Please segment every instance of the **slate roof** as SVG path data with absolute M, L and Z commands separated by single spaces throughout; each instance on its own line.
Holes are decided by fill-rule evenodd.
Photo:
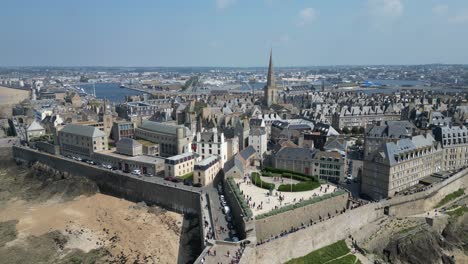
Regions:
M 391 165 L 395 165 L 398 161 L 394 158 L 402 154 L 407 153 L 407 152 L 427 147 L 432 147 L 435 141 L 432 135 L 429 134 L 425 136 L 421 135 L 415 136 L 412 139 L 408 138 L 402 139 L 396 142 L 389 142 L 383 145 L 378 151 L 383 158 Z
M 104 132 L 95 127 L 82 125 L 72 124 L 68 124 L 59 132 L 63 132 L 81 136 L 92 137 L 92 138 L 99 137 L 105 137 L 106 135 Z
M 294 147 L 285 147 L 281 149 L 280 149 L 276 155 L 277 158 L 289 159 L 294 160 L 309 161 L 313 160 L 317 152 L 317 150 L 312 150 L 304 148 Z
M 247 160 L 251 157 L 255 155 L 256 152 L 254 148 L 252 147 L 254 146 L 248 146 L 248 147 L 244 149 L 239 153 L 241 157 L 245 160 Z
M 172 135 L 176 135 L 177 128 L 181 127 L 184 128 L 185 136 L 191 135 L 191 131 L 187 127 L 179 125 L 174 125 L 170 124 L 151 121 L 144 121 L 140 127 L 139 128 L 155 132 Z
M 44 130 L 44 128 L 35 120 L 34 120 L 27 129 L 27 131 L 31 131 Z
M 125 137 L 116 143 L 117 148 L 118 147 L 133 147 L 131 148 L 142 146 L 142 144 L 136 140 L 129 138 L 125 138 Z

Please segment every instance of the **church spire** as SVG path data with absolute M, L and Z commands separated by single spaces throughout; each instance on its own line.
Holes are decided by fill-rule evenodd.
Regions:
M 268 67 L 267 81 L 267 86 L 271 87 L 272 86 L 275 84 L 275 79 L 273 69 L 272 51 L 272 48 L 270 51 L 269 68 Z
M 273 70 L 272 50 L 270 50 L 270 55 L 269 66 L 267 76 L 267 81 L 266 85 L 264 89 L 264 98 L 265 106 L 269 108 L 272 104 L 276 104 L 277 102 L 277 92 L 274 73 Z

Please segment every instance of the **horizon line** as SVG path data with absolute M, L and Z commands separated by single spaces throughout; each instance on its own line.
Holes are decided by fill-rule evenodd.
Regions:
M 264 66 L 192 66 L 188 65 L 182 66 L 138 66 L 100 65 L 10 65 L 6 66 L 0 66 L 0 68 L 43 68 L 47 67 L 62 68 L 76 68 L 80 67 L 85 68 L 150 68 L 268 68 L 268 65 Z M 345 64 L 311 65 L 295 65 L 281 66 L 275 65 L 274 68 L 303 68 L 326 67 L 348 67 L 381 66 L 423 66 L 436 65 L 459 66 L 468 66 L 468 63 L 424 63 L 420 64 Z

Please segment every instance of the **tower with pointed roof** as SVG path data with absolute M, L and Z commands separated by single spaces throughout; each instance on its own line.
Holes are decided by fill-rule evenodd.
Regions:
M 265 106 L 269 108 L 272 104 L 276 104 L 277 102 L 278 93 L 277 91 L 273 69 L 272 52 L 272 50 L 270 50 L 270 55 L 269 66 L 267 76 L 267 83 L 264 89 L 264 94 Z

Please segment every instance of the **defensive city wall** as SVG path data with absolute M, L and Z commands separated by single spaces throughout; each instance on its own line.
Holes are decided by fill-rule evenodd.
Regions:
M 255 220 L 255 226 L 257 242 L 261 242 L 277 235 L 284 231 L 288 231 L 292 228 L 300 228 L 301 226 L 324 221 L 329 218 L 342 213 L 347 209 L 348 199 L 348 193 L 344 192 L 342 194 L 314 203 L 288 211 L 264 218 L 258 219 Z
M 23 147 L 13 146 L 13 155 L 15 159 L 31 163 L 39 162 L 57 170 L 78 176 L 83 176 L 95 182 L 102 193 L 126 199 L 131 201 L 138 202 L 143 201 L 149 205 L 158 205 L 171 210 L 182 213 L 193 213 L 199 216 L 201 245 L 204 247 L 204 243 L 203 216 L 204 212 L 199 189 L 191 190 L 185 186 L 176 187 L 166 182 L 162 179 L 154 177 L 149 180 L 138 178 L 112 171 L 89 165 L 85 163 L 72 160 L 31 149 Z
M 283 263 L 291 259 L 305 255 L 312 251 L 346 238 L 351 235 L 359 242 L 369 237 L 375 231 L 372 224 L 386 215 L 400 217 L 422 213 L 433 208 L 447 195 L 459 189 L 468 187 L 468 168 L 454 174 L 442 182 L 434 184 L 423 191 L 408 195 L 397 196 L 380 202 L 367 204 L 354 209 L 348 209 L 348 193 L 338 193 L 330 198 L 267 217 L 251 218 L 245 217 L 242 207 L 230 186 L 224 182 L 226 197 L 229 201 L 241 238 L 245 238 L 251 242 L 241 262 L 248 258 L 249 263 Z M 193 190 L 184 186 L 175 187 L 159 178 L 148 179 L 135 177 L 103 169 L 72 160 L 27 148 L 14 146 L 13 153 L 15 158 L 29 162 L 40 162 L 61 171 L 87 177 L 96 182 L 102 192 L 134 201 L 144 201 L 149 204 L 156 204 L 180 212 L 192 212 L 198 214 L 202 224 L 204 210 L 198 189 Z M 289 231 L 292 227 L 297 228 L 302 227 L 298 231 L 278 236 L 282 231 Z
M 290 259 L 300 257 L 305 255 L 312 251 L 346 238 L 351 235 L 359 242 L 366 239 L 375 232 L 374 225 L 369 225 L 387 215 L 398 217 L 402 217 L 410 215 L 419 214 L 432 209 L 447 195 L 456 191 L 461 188 L 468 188 L 468 169 L 464 169 L 456 173 L 449 178 L 442 182 L 434 184 L 427 190 L 409 195 L 399 196 L 376 203 L 370 203 L 357 208 L 348 210 L 344 213 L 295 232 L 260 245 L 255 248 L 256 259 L 256 263 L 283 263 Z M 282 221 L 287 223 L 292 221 L 285 212 Z M 326 202 L 326 200 L 320 202 L 320 206 Z

